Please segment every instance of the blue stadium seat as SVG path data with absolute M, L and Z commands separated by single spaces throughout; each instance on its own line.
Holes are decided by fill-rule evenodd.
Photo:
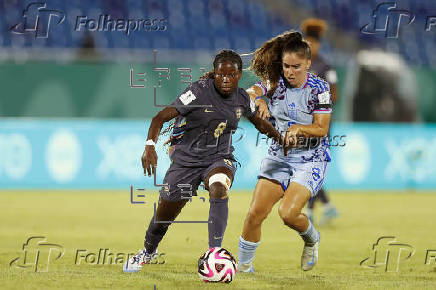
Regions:
M 193 43 L 194 44 L 193 47 L 195 49 L 201 49 L 210 50 L 211 48 L 211 39 L 208 37 L 196 37 Z
M 231 40 L 224 36 L 213 37 L 213 45 L 215 49 L 215 51 L 217 51 L 221 49 L 227 48 L 231 48 Z
M 262 5 L 258 3 L 250 2 L 248 5 L 248 12 L 249 16 L 248 16 L 250 24 L 251 29 L 255 30 L 257 32 L 256 33 L 264 35 L 268 34 L 268 20 L 267 16 L 264 12 Z
M 153 48 L 160 49 L 167 49 L 171 47 L 170 45 L 170 41 L 169 37 L 165 36 L 163 36 L 160 34 L 153 37 Z
M 140 49 L 149 49 L 153 48 L 153 40 L 151 36 L 148 32 L 135 32 L 133 38 L 132 42 L 131 44 L 133 48 Z
M 251 45 L 252 40 L 248 37 L 247 37 L 238 36 L 233 39 L 233 48 L 239 53 L 249 53 L 254 47 L 254 42 L 253 40 L 253 45 Z

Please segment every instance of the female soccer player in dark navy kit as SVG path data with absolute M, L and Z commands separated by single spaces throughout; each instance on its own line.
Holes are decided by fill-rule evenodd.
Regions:
M 149 130 L 145 150 L 142 157 L 142 163 L 145 175 L 155 174 L 155 167 L 157 163 L 157 156 L 154 147 L 164 123 L 177 117 L 171 143 L 173 149 L 171 155 L 172 163 L 164 178 L 158 206 L 155 215 L 151 220 L 145 236 L 144 249 L 125 263 L 123 268 L 124 272 L 137 272 L 146 264 L 150 262 L 156 254 L 158 245 L 167 231 L 170 224 L 157 221 L 174 221 L 191 195 L 195 195 L 199 185 L 203 182 L 210 195 L 210 205 L 208 229 L 209 235 L 209 247 L 220 247 L 227 224 L 228 210 L 228 191 L 232 183 L 235 171 L 233 151 L 231 136 L 236 131 L 240 117 L 244 115 L 252 122 L 259 131 L 277 140 L 282 139 L 276 129 L 268 122 L 256 116 L 255 107 L 247 93 L 242 89 L 238 88 L 238 83 L 242 75 L 242 60 L 238 54 L 230 50 L 224 50 L 215 56 L 213 64 L 213 70 L 191 85 L 168 107 L 159 112 L 152 120 Z

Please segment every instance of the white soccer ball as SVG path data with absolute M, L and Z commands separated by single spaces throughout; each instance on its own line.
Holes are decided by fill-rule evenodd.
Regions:
M 233 279 L 236 272 L 236 262 L 231 253 L 225 249 L 219 247 L 215 247 L 208 250 L 199 258 L 198 265 L 198 271 L 200 279 L 206 282 L 221 282 L 230 283 Z

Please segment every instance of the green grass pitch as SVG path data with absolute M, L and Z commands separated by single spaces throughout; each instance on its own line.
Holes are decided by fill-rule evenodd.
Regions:
M 436 289 L 436 258 L 431 259 L 425 264 L 427 250 L 435 250 L 429 254 L 436 257 L 436 196 L 435 192 L 406 193 L 402 192 L 331 192 L 331 197 L 341 215 L 331 225 L 319 228 L 322 236 L 318 264 L 313 271 L 303 273 L 300 269 L 300 257 L 303 244 L 297 233 L 285 227 L 279 217 L 276 206 L 264 224 L 261 243 L 256 253 L 255 274 L 237 274 L 233 282 L 227 285 L 203 283 L 196 274 L 198 257 L 207 249 L 207 226 L 203 224 L 173 224 L 158 249 L 164 254 L 159 262 L 165 264 L 146 265 L 141 272 L 130 274 L 123 273 L 121 264 L 95 264 L 80 258 L 80 264 L 75 264 L 77 249 L 85 254 L 98 253 L 99 249 L 108 249 L 112 254 L 135 252 L 142 247 L 144 233 L 153 212 L 153 204 L 157 199 L 157 194 L 146 192 L 145 204 L 131 204 L 129 191 L 0 191 L 0 289 L 48 289 L 52 288 L 77 289 L 269 289 Z M 35 272 L 34 267 L 22 268 L 8 265 L 15 258 L 23 256 L 22 245 L 31 236 L 45 236 L 48 243 L 62 245 L 65 254 L 55 261 L 52 255 L 46 272 Z M 408 244 L 414 248 L 415 254 L 406 260 L 407 252 L 401 252 L 398 272 L 385 272 L 383 267 L 371 268 L 359 266 L 362 260 L 373 255 L 372 246 L 380 236 L 396 236 L 397 243 Z M 251 198 L 251 192 L 231 191 L 228 227 L 225 236 L 223 246 L 237 256 L 238 239 Z M 209 204 L 196 197 L 183 211 L 179 220 L 207 220 Z M 28 261 L 36 255 L 29 252 Z M 199 196 L 206 196 L 203 191 Z

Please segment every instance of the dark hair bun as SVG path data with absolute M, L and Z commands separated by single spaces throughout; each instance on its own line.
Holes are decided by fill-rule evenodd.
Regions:
M 295 31 L 295 32 L 290 33 L 286 42 L 301 42 L 303 40 L 302 35 L 300 32 Z
M 284 40 L 285 40 L 284 44 L 282 45 L 282 49 L 281 53 L 288 52 L 296 52 L 300 55 L 310 60 L 311 56 L 310 48 L 307 42 L 303 40 L 302 35 L 300 32 L 292 31 L 285 35 L 286 36 Z

